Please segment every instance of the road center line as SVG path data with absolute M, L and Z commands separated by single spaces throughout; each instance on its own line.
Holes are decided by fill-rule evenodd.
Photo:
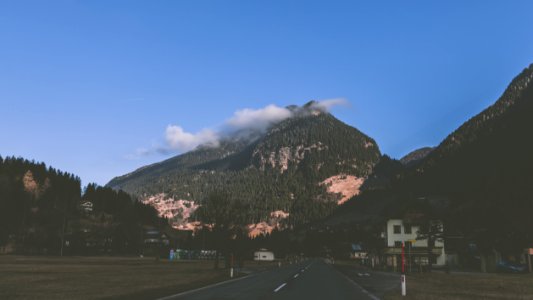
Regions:
M 283 288 L 287 283 L 283 283 L 283 284 L 279 286 L 279 287 L 274 290 L 274 292 L 277 292 Z
M 298 272 L 297 274 L 295 274 L 293 278 L 297 278 L 299 276 Z

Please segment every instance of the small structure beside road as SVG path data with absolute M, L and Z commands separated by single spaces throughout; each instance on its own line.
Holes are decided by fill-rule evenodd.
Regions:
M 254 260 L 257 261 L 272 261 L 276 258 L 275 257 L 273 252 L 263 248 L 264 249 L 259 249 L 259 250 L 254 252 Z

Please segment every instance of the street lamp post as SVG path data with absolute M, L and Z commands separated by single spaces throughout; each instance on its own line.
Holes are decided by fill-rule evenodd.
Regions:
M 411 252 L 412 244 L 417 241 L 415 240 L 409 240 L 408 243 L 409 241 L 408 247 L 409 245 L 408 250 L 409 267 L 409 270 L 411 274 L 412 272 L 412 261 L 411 254 L 412 250 Z

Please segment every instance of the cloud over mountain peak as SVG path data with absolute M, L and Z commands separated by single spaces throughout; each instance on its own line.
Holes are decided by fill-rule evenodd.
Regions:
M 329 112 L 332 107 L 342 105 L 347 105 L 348 101 L 343 98 L 336 98 L 317 101 L 312 101 L 301 107 L 294 106 L 282 107 L 272 104 L 256 109 L 250 108 L 246 108 L 235 111 L 232 116 L 225 121 L 218 129 L 205 128 L 197 132 L 188 132 L 182 126 L 171 124 L 166 127 L 163 145 L 155 146 L 153 150 L 147 150 L 143 148 L 134 155 L 129 155 L 130 158 L 149 154 L 156 152 L 163 153 L 181 153 L 193 150 L 199 146 L 218 147 L 220 140 L 238 132 L 263 132 L 273 125 L 300 114 L 314 111 Z

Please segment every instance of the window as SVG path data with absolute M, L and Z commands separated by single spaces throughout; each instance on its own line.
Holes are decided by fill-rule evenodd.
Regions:
M 404 225 L 404 233 L 407 234 L 411 234 L 412 232 L 412 228 L 410 224 L 406 224 L 408 225 Z
M 410 241 L 406 241 L 405 244 L 405 248 L 409 248 L 408 249 L 412 248 L 412 242 Z
M 401 247 L 402 246 L 402 242 L 400 241 L 395 241 L 394 244 L 395 247 Z
M 429 259 L 429 260 L 431 263 L 432 264 L 436 264 L 437 262 L 437 260 L 435 256 L 433 255 L 431 255 Z
M 393 228 L 393 232 L 396 234 L 401 234 L 401 225 L 394 225 Z

